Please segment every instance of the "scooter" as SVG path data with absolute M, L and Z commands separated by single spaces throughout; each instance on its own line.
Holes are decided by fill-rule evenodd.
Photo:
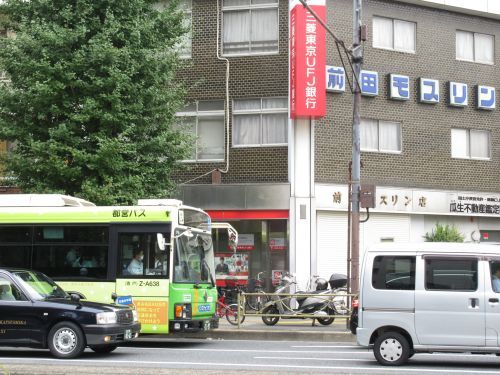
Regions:
M 290 293 L 290 287 L 296 283 L 292 275 L 287 273 L 282 276 L 280 285 L 273 294 L 270 294 L 271 300 L 265 304 L 261 314 L 280 315 L 284 319 L 311 319 L 310 316 L 304 318 L 304 314 L 313 315 L 313 326 L 316 320 L 323 325 L 331 325 L 335 318 L 330 315 L 344 315 L 346 312 L 340 308 L 339 299 L 337 296 L 333 296 L 330 294 L 336 294 L 339 289 L 346 285 L 347 279 L 345 275 L 333 274 L 329 283 L 332 289 L 328 290 L 328 283 L 323 279 L 316 279 L 316 290 L 294 293 L 295 297 L 281 296 L 278 294 L 283 294 Z M 265 324 L 271 326 L 277 324 L 280 318 L 279 316 L 262 316 L 262 319 Z M 297 307 L 292 307 L 291 301 L 295 299 Z M 300 294 L 314 294 L 311 296 L 300 296 Z

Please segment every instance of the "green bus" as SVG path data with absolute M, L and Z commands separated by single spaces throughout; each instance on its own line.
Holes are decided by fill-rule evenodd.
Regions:
M 102 302 L 118 302 L 135 305 L 142 325 L 141 333 L 158 333 L 193 332 L 217 327 L 216 309 L 217 291 L 215 286 L 214 259 L 211 230 L 212 223 L 208 214 L 200 209 L 186 206 L 177 200 L 140 200 L 138 206 L 117 206 L 101 207 L 80 199 L 68 196 L 48 194 L 13 194 L 0 196 L 0 267 L 16 267 L 38 270 L 50 276 L 66 291 L 80 294 L 81 298 Z M 226 227 L 231 242 L 237 242 L 237 232 L 228 224 L 217 223 L 218 227 Z

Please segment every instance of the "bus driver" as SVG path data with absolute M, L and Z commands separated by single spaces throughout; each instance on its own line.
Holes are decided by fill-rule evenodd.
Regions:
M 144 254 L 143 250 L 137 249 L 134 252 L 133 258 L 130 262 L 127 268 L 128 273 L 132 275 L 142 275 L 143 273 L 143 262 Z

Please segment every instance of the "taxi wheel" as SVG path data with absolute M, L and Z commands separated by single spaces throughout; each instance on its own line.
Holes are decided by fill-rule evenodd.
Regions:
M 90 346 L 90 350 L 91 348 L 94 352 L 103 354 L 112 352 L 113 351 L 117 348 L 117 345 L 100 345 L 96 346 Z
M 60 322 L 53 326 L 48 335 L 48 345 L 51 352 L 57 358 L 69 359 L 77 357 L 84 351 L 86 345 L 85 342 L 85 338 L 82 331 L 79 326 L 71 322 L 63 321 L 65 322 Z

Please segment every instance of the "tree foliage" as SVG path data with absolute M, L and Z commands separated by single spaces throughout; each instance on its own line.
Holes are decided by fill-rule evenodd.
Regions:
M 464 237 L 454 225 L 443 225 L 437 222 L 435 227 L 431 233 L 427 232 L 424 237 L 426 242 L 464 242 Z
M 4 25 L 14 32 L 14 37 L 2 39 L 0 50 L 0 64 L 11 80 L 0 89 L 0 139 L 16 142 L 15 151 L 6 155 L 5 166 L 14 183 L 26 192 L 56 192 L 78 196 L 100 204 L 132 203 L 139 197 L 166 197 L 175 186 L 169 177 L 178 160 L 186 157 L 188 139 L 172 127 L 176 112 L 183 104 L 184 90 L 174 78 L 181 63 L 176 52 L 176 44 L 186 31 L 183 26 L 183 15 L 176 6 L 177 1 L 172 1 L 161 10 L 148 0 L 6 0 L 0 8 L 9 23 Z

